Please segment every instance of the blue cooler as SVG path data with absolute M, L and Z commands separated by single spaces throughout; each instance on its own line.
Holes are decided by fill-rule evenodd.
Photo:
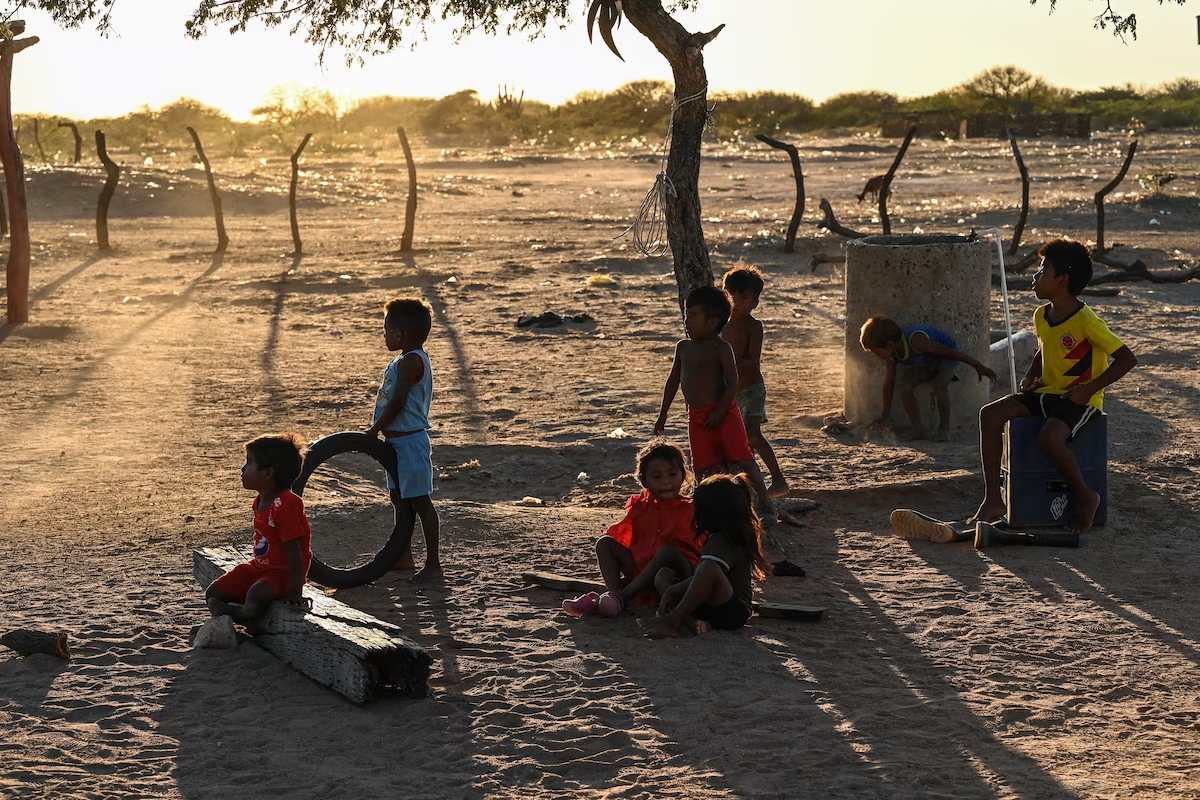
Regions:
M 1019 417 L 1011 420 L 1006 426 L 1001 468 L 1001 488 L 1008 510 L 1007 524 L 1015 528 L 1042 526 L 1062 526 L 1072 519 L 1074 505 L 1066 482 L 1041 451 L 1037 443 L 1037 436 L 1046 419 L 1038 417 Z M 1101 503 L 1094 519 L 1094 525 L 1104 525 L 1107 512 L 1107 414 L 1100 413 L 1094 415 L 1067 445 L 1076 460 L 1087 485 L 1101 496 Z

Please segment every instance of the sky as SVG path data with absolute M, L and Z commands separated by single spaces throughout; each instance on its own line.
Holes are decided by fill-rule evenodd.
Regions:
M 416 48 L 368 58 L 365 65 L 346 67 L 342 54 L 330 52 L 321 66 L 317 49 L 282 28 L 255 27 L 237 35 L 215 28 L 198 42 L 186 38 L 183 25 L 198 0 L 116 0 L 113 34 L 104 39 L 92 28 L 64 31 L 39 12 L 23 12 L 28 34 L 40 36 L 40 43 L 16 56 L 12 85 L 14 113 L 79 118 L 121 116 L 146 104 L 156 109 L 182 97 L 191 97 L 245 121 L 275 86 L 313 87 L 331 92 L 349 106 L 355 99 L 379 95 L 441 97 L 463 89 L 476 89 L 483 100 L 495 99 L 500 83 L 524 92 L 527 98 L 558 104 L 585 90 L 609 91 L 636 79 L 672 80 L 668 63 L 627 21 L 614 34 L 625 61 L 621 62 L 600 43 L 588 45 L 585 0 L 578 0 L 578 17 L 564 30 L 552 29 L 541 39 L 473 34 L 460 44 L 452 43 L 452 23 L 436 23 Z M 878 0 L 700 0 L 698 10 L 675 15 L 690 31 L 708 30 L 724 22 L 726 29 L 704 50 L 711 91 L 777 91 L 803 95 L 817 102 L 843 92 L 878 89 L 911 98 L 951 87 L 992 66 L 1014 64 L 1064 88 L 1087 89 L 1130 83 L 1149 87 L 1181 76 L 1200 80 L 1199 2 L 1161 5 L 1155 0 L 1112 0 L 1118 12 L 1138 14 L 1139 38 L 1125 43 L 1092 25 L 1105 0 L 1060 0 L 1053 15 L 1046 0 Z

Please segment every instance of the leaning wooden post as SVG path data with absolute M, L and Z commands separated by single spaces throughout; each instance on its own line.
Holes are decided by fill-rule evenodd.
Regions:
M 39 42 L 38 36 L 16 39 L 11 38 L 24 32 L 25 23 L 19 19 L 0 24 L 1 33 L 6 34 L 0 41 L 0 161 L 3 167 L 10 212 L 11 234 L 6 274 L 7 286 L 7 319 L 10 324 L 22 324 L 29 320 L 29 307 L 30 236 L 23 161 L 18 145 L 12 119 L 11 88 L 14 55 Z
M 1109 183 L 1095 194 L 1094 200 L 1097 211 L 1097 230 L 1096 251 L 1102 254 L 1105 249 L 1104 236 L 1104 197 L 1120 184 L 1128 170 L 1137 148 L 1138 140 L 1132 140 L 1126 158 L 1117 176 Z
M 213 173 L 211 166 L 204 151 L 200 140 L 194 128 L 189 126 L 185 128 L 193 140 L 196 149 L 204 167 L 213 204 L 218 238 L 216 253 L 220 254 L 226 251 L 229 240 L 225 230 L 220 196 L 217 190 Z
M 870 235 L 847 228 L 837 221 L 830 203 L 825 197 L 820 200 L 820 207 L 824 214 L 823 220 L 815 224 L 820 229 L 826 230 L 851 239 L 863 238 Z
M 885 175 L 879 191 L 879 211 L 884 235 L 891 235 L 890 221 L 887 210 L 887 201 L 890 194 L 890 187 L 894 176 L 917 130 L 917 126 L 913 125 L 909 129 L 898 153 L 889 170 Z
M 74 138 L 74 164 L 80 164 L 82 153 L 82 138 L 79 132 L 78 127 L 75 123 L 67 121 L 59 121 L 56 127 L 61 128 L 65 127 L 70 129 Z
M 398 127 L 397 131 L 407 163 L 409 185 L 405 217 L 405 226 L 402 236 L 400 252 L 412 252 L 412 243 L 415 227 L 415 216 L 417 205 L 417 174 L 412 152 L 403 127 Z
M 39 156 L 43 161 L 47 160 L 45 154 L 43 147 L 40 141 L 39 123 L 39 119 L 35 117 L 34 120 L 34 134 L 35 144 L 39 152 Z
M 1020 214 L 1007 252 L 1008 256 L 1014 256 L 1017 252 L 1028 216 L 1030 187 L 1029 174 L 1020 152 L 1014 130 L 1010 127 L 1007 132 L 1022 181 L 1022 201 Z
M 792 163 L 797 189 L 797 198 L 793 214 L 786 234 L 784 252 L 793 253 L 795 237 L 803 215 L 805 203 L 804 182 L 801 164 L 796 146 L 769 137 L 764 134 L 756 134 L 757 139 L 774 148 L 786 151 L 789 155 Z
M 291 164 L 292 168 L 289 192 L 289 200 L 290 222 L 294 248 L 292 256 L 302 256 L 302 244 L 299 231 L 297 208 L 297 196 L 299 165 L 299 158 L 313 135 L 307 132 L 298 148 L 291 157 Z
M 105 183 L 98 198 L 96 216 L 97 238 L 98 247 L 101 252 L 110 252 L 111 248 L 109 241 L 107 219 L 110 203 L 119 182 L 120 168 L 107 154 L 105 134 L 97 129 L 95 136 L 98 157 L 104 166 L 107 174 Z

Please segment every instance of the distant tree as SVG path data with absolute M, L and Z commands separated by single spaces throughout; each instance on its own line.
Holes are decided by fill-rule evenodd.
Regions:
M 1054 92 L 1043 79 L 1015 66 L 998 66 L 981 72 L 958 87 L 960 93 L 981 111 L 1009 114 L 1033 111 L 1039 100 L 1045 100 Z
M 817 118 L 820 124 L 826 127 L 853 127 L 879 124 L 884 113 L 896 109 L 898 105 L 898 98 L 893 94 L 876 91 L 837 94 L 827 99 L 817 108 Z

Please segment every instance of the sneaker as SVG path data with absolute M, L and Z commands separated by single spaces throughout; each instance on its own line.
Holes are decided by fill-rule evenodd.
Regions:
M 576 617 L 581 617 L 595 615 L 599 604 L 600 596 L 594 591 L 573 599 L 562 601 L 562 610 L 569 615 Z
M 909 539 L 923 539 L 941 543 L 953 542 L 960 537 L 958 533 L 950 524 L 910 509 L 895 509 L 890 516 L 890 521 L 896 535 Z
M 596 612 L 599 616 L 614 618 L 618 616 L 624 611 L 625 603 L 619 594 L 612 592 L 606 592 L 599 597 Z

